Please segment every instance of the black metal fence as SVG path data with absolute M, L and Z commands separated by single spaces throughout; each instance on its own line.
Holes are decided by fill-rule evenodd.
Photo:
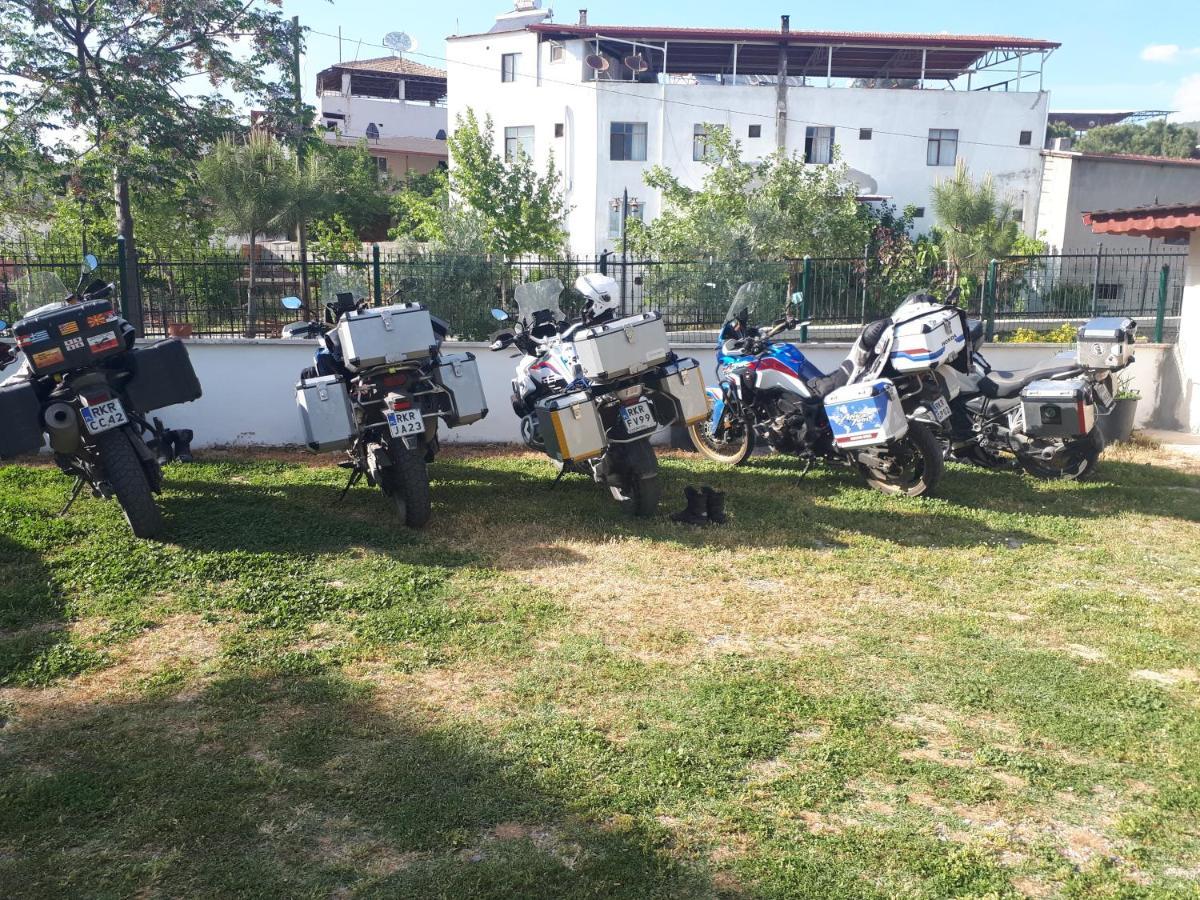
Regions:
M 338 259 L 273 254 L 260 247 L 251 293 L 249 256 L 222 249 L 205 249 L 171 259 L 140 259 L 138 267 L 144 335 L 178 333 L 197 337 L 274 336 L 297 316 L 280 306 L 283 296 L 303 296 L 312 315 L 320 315 L 322 301 L 345 289 L 379 304 L 394 296 L 425 305 L 466 339 L 483 339 L 495 326 L 488 309 L 511 304 L 515 284 L 555 276 L 567 287 L 564 310 L 577 298 L 568 288 L 579 275 L 604 267 L 619 284 L 626 312 L 659 310 L 672 330 L 706 340 L 719 326 L 738 286 L 750 280 L 775 285 L 782 305 L 790 294 L 801 292 L 811 340 L 850 338 L 861 323 L 889 314 L 910 290 L 932 287 L 942 293 L 952 280 L 944 269 L 892 272 L 870 256 L 780 261 L 638 260 L 571 258 L 514 261 L 449 253 L 390 255 L 374 251 Z M 1127 315 L 1137 319 L 1143 335 L 1171 340 L 1177 330 L 1183 292 L 1185 253 L 1100 253 L 1012 257 L 956 274 L 963 289 L 961 303 L 974 316 L 984 319 L 999 339 L 1021 327 L 1042 332 L 1099 315 Z M 0 318 L 11 319 L 50 288 L 73 288 L 80 275 L 79 252 L 66 248 L 0 245 Z M 100 276 L 121 282 L 127 300 L 133 273 L 116 246 L 93 248 L 101 263 Z

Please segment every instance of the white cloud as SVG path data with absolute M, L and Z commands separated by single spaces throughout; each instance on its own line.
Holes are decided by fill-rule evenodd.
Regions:
M 1179 62 L 1186 58 L 1195 58 L 1200 57 L 1200 47 L 1190 48 L 1182 48 L 1176 44 L 1152 44 L 1144 47 L 1140 55 L 1141 59 L 1148 62 L 1169 64 Z
M 1172 118 L 1178 121 L 1200 121 L 1200 74 L 1193 74 L 1183 79 L 1173 97 L 1172 104 L 1177 112 Z

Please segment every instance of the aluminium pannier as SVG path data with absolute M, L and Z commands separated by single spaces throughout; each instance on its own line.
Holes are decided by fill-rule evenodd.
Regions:
M 442 354 L 433 373 L 434 381 L 448 391 L 450 407 L 443 417 L 449 427 L 471 424 L 485 417 L 488 411 L 477 360 L 473 353 L 467 352 L 458 354 Z
M 1020 395 L 1025 434 L 1037 438 L 1066 438 L 1083 436 L 1091 432 L 1095 419 L 1095 409 L 1092 392 L 1087 381 L 1083 378 L 1067 380 L 1040 380 L 1032 382 L 1023 389 Z
M 0 384 L 0 460 L 36 452 L 42 448 L 44 441 L 41 412 L 42 408 L 36 390 L 29 381 L 21 380 Z
M 650 385 L 667 396 L 675 407 L 676 425 L 691 425 L 708 417 L 709 413 L 707 397 L 704 381 L 699 363 L 693 358 L 682 358 L 658 368 L 657 375 L 650 379 Z
M 1119 369 L 1133 361 L 1137 325 L 1133 319 L 1125 317 L 1104 317 L 1087 321 L 1079 330 L 1076 337 L 1077 361 L 1081 366 L 1099 369 Z
M 305 435 L 305 444 L 310 450 L 319 451 L 342 449 L 349 446 L 355 433 L 354 416 L 346 383 L 334 374 L 302 381 L 296 386 L 298 408 Z
M 340 342 L 344 363 L 352 372 L 383 366 L 401 364 L 430 357 L 437 343 L 430 315 L 426 308 L 418 304 L 399 304 L 345 313 L 338 322 L 335 330 Z
M 826 414 L 838 448 L 849 448 L 879 445 L 903 437 L 908 429 L 908 422 L 894 384 L 887 378 L 873 381 L 848 385 L 831 392 L 824 400 Z
M 606 434 L 595 402 L 584 391 L 543 399 L 536 406 L 538 430 L 544 441 L 547 452 L 552 458 L 562 461 L 577 461 L 600 455 L 607 445 Z
M 136 348 L 130 355 L 129 366 L 132 376 L 123 390 L 131 408 L 143 414 L 177 404 L 195 401 L 202 396 L 202 389 L 185 344 L 177 338 L 170 338 L 148 346 Z
M 580 368 L 586 378 L 601 382 L 611 381 L 631 375 L 635 375 L 649 368 L 664 363 L 670 357 L 670 349 L 663 320 L 657 312 L 650 312 L 579 330 L 572 339 Z

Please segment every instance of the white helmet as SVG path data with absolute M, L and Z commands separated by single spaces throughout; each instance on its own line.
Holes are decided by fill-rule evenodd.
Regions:
M 598 272 L 583 274 L 574 282 L 574 287 L 586 300 L 585 307 L 591 316 L 595 317 L 609 311 L 616 311 L 620 306 L 619 287 L 616 281 L 609 276 Z

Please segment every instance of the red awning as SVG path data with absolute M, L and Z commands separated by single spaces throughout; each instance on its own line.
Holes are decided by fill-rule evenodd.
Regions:
M 1186 235 L 1193 231 L 1200 231 L 1200 203 L 1163 206 L 1149 206 L 1083 213 L 1083 220 L 1096 234 L 1111 234 L 1142 237 L 1174 237 Z

